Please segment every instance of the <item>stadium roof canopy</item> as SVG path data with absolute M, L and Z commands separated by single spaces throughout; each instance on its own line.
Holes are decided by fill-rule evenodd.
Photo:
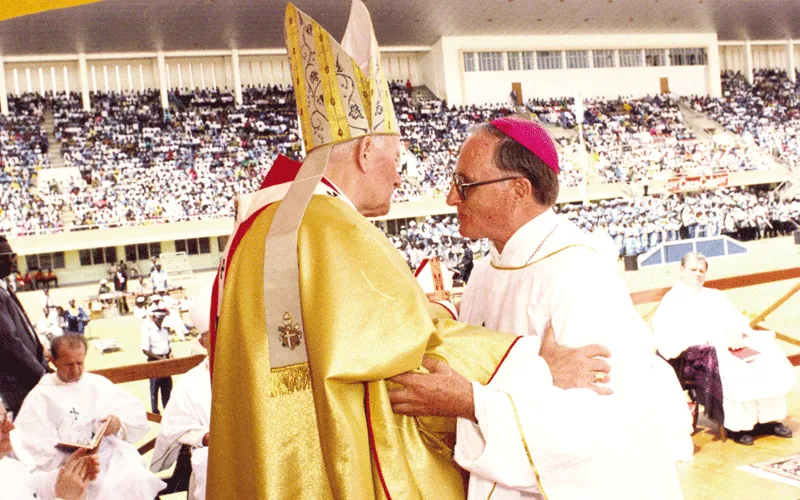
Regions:
M 429 46 L 442 36 L 556 34 L 717 33 L 720 40 L 759 40 L 800 38 L 800 2 L 793 0 L 457 0 L 443 1 L 421 0 L 365 0 L 373 16 L 379 43 L 384 46 Z M 100 2 L 11 19 L 0 23 L 0 54 L 5 55 L 196 50 L 283 48 L 283 0 L 107 0 Z M 297 6 L 319 20 L 337 37 L 343 33 L 349 12 L 350 0 L 296 0 Z

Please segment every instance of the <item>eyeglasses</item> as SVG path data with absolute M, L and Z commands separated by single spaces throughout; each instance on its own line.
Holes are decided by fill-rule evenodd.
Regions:
M 467 189 L 469 188 L 501 182 L 514 179 L 520 178 L 523 176 L 509 176 L 492 180 L 474 182 L 470 183 L 464 183 L 458 175 L 454 171 L 452 174 L 452 184 L 456 189 L 462 201 L 467 201 Z

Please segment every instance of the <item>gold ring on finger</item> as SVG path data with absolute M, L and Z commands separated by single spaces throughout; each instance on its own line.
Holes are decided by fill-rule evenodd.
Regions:
M 596 372 L 595 373 L 595 382 L 600 382 L 604 381 L 605 377 L 605 373 L 603 372 L 598 372 L 600 371 Z

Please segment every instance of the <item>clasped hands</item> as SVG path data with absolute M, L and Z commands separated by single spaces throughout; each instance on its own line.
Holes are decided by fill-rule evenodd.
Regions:
M 423 358 L 423 365 L 429 374 L 407 372 L 388 379 L 401 387 L 390 387 L 388 391 L 393 411 L 398 414 L 413 416 L 431 416 L 460 417 L 474 420 L 475 416 L 471 382 L 465 378 L 443 361 L 427 356 Z M 610 365 L 603 359 L 612 356 L 606 347 L 594 344 L 578 348 L 563 347 L 557 344 L 552 328 L 548 327 L 543 338 L 540 354 L 550 368 L 554 386 L 562 389 L 581 388 L 588 388 L 600 395 L 608 395 L 613 392 L 611 388 L 598 384 L 610 381 Z

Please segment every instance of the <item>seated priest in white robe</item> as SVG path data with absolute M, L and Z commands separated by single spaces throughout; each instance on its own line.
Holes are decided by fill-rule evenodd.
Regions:
M 203 362 L 186 373 L 175 387 L 165 409 L 150 468 L 154 472 L 167 469 L 177 460 L 181 447 L 185 445 L 191 447 L 191 463 L 194 480 L 190 482 L 189 498 L 200 500 L 205 498 L 206 481 L 208 461 L 208 444 L 210 424 L 211 398 L 211 384 L 208 357 Z M 202 289 L 199 294 L 192 302 L 190 313 L 192 322 L 200 334 L 201 347 L 207 349 L 211 298 L 211 285 Z
M 45 375 L 27 397 L 15 422 L 18 429 L 26 438 L 22 443 L 23 451 L 31 457 L 38 471 L 52 471 L 62 466 L 70 455 L 55 446 L 59 443 L 89 443 L 103 423 L 109 422 L 97 451 L 101 473 L 88 487 L 88 499 L 152 500 L 166 484 L 146 469 L 144 462 L 133 443 L 144 437 L 149 428 L 144 407 L 138 399 L 101 376 L 82 372 L 87 345 L 83 335 L 66 334 L 53 340 L 52 355 L 57 372 Z
M 665 295 L 653 319 L 655 339 L 659 352 L 667 359 L 677 358 L 691 346 L 710 345 L 716 349 L 722 387 L 722 405 L 724 416 L 724 426 L 729 432 L 729 436 L 741 444 L 752 445 L 754 441 L 753 435 L 763 433 L 789 438 L 793 432 L 781 422 L 787 417 L 786 395 L 794 384 L 796 376 L 790 362 L 774 341 L 774 332 L 752 330 L 747 320 L 722 291 L 703 287 L 708 266 L 705 256 L 699 253 L 689 253 L 684 256 L 681 263 L 681 280 Z M 740 359 L 729 350 L 747 347 L 759 353 L 751 359 Z
M 88 483 L 96 477 L 99 471 L 97 457 L 83 450 L 74 452 L 62 468 L 46 472 L 32 472 L 36 466 L 20 444 L 23 438 L 19 432 L 14 430 L 14 425 L 0 400 L 0 484 L 2 488 L 2 498 L 18 500 L 36 499 L 49 500 L 57 499 L 68 500 L 83 500 Z
M 682 499 L 669 441 L 679 439 L 691 451 L 691 418 L 675 374 L 657 367 L 651 336 L 632 304 L 625 286 L 604 255 L 594 249 L 589 236 L 551 209 L 558 194 L 558 155 L 547 133 L 531 121 L 505 117 L 477 127 L 462 147 L 447 204 L 457 207 L 461 235 L 474 239 L 486 237 L 492 242 L 490 257 L 477 261 L 460 306 L 459 320 L 522 336 L 488 384 L 471 383 L 447 367 L 428 360 L 429 374 L 405 374 L 391 379 L 406 387 L 389 393 L 396 414 L 459 416 L 455 460 L 470 473 L 468 499 L 640 499 Z M 677 417 L 677 422 L 662 418 L 664 412 Z M 594 356 L 609 356 L 606 364 Z

